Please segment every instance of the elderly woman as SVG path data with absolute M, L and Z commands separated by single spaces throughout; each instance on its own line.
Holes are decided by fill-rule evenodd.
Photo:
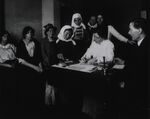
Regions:
M 78 53 L 78 58 L 80 58 L 84 53 L 87 47 L 87 42 L 88 42 L 87 38 L 87 34 L 85 24 L 84 26 L 81 14 L 77 13 L 75 13 L 74 15 L 73 13 L 71 25 L 73 28 L 73 34 L 74 32 L 73 40 L 76 41 L 77 46 L 76 50 Z
M 77 40 L 83 40 L 84 35 L 84 31 L 86 28 L 82 21 L 82 17 L 81 14 L 77 13 L 75 13 L 74 15 L 73 13 L 71 25 L 73 27 L 74 31 L 74 39 Z
M 58 38 L 56 42 L 57 43 L 58 55 L 57 55 L 59 60 L 64 61 L 67 59 L 72 60 L 76 60 L 75 51 L 76 46 L 76 42 L 72 39 L 73 34 L 73 30 L 71 26 L 67 25 L 66 25 L 62 27 L 58 35 Z

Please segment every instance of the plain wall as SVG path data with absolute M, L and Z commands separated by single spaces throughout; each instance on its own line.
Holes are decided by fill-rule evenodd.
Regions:
M 63 26 L 65 24 L 71 24 L 71 20 L 73 13 L 78 12 L 82 14 L 83 20 L 83 21 L 86 25 L 91 15 L 93 15 L 98 16 L 96 15 L 101 14 L 105 17 L 103 18 L 109 22 L 107 23 L 109 23 L 115 26 L 121 32 L 127 32 L 128 28 L 129 21 L 134 18 L 139 17 L 140 17 L 140 12 L 144 5 L 143 4 L 142 0 L 100 0 L 92 0 L 88 1 L 84 0 L 69 1 L 61 0 L 62 1 L 61 8 L 61 26 Z
M 42 26 L 48 23 L 51 23 L 57 26 L 59 32 L 61 26 L 65 25 L 66 24 L 71 24 L 71 20 L 72 14 L 76 12 L 80 12 L 82 15 L 83 19 L 85 23 L 86 24 L 90 16 L 91 15 L 95 15 L 103 13 L 106 17 L 107 20 L 113 25 L 121 32 L 123 33 L 127 33 L 128 28 L 128 24 L 129 22 L 132 18 L 140 16 L 140 10 L 143 9 L 143 4 L 142 0 L 129 0 L 125 1 L 115 0 L 102 0 L 100 4 L 99 2 L 101 1 L 97 0 L 88 1 L 74 0 L 70 1 L 60 0 L 5 0 L 5 25 L 7 30 L 12 33 L 12 35 L 16 37 L 14 38 L 20 39 L 22 35 L 22 30 L 24 26 L 29 25 L 33 27 L 36 31 L 35 37 L 39 40 L 42 36 Z M 77 3 L 80 2 L 80 4 Z
M 5 25 L 4 27 L 4 0 L 0 0 L 0 32 L 4 29 Z
M 40 39 L 42 35 L 41 29 L 42 23 L 42 0 L 5 0 L 5 26 L 6 30 L 8 30 L 17 40 L 22 38 L 22 31 L 24 27 L 29 25 L 35 29 L 35 38 Z
M 60 29 L 60 7 L 59 0 L 42 0 L 42 26 L 44 26 L 49 23 L 50 23 L 57 27 L 57 33 Z M 44 37 L 44 32 L 43 35 Z
M 54 24 L 54 0 L 42 0 L 42 24 L 43 26 L 49 23 Z

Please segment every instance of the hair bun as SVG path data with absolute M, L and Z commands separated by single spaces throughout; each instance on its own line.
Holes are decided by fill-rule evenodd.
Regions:
M 44 29 L 48 29 L 52 28 L 53 30 L 54 26 L 52 24 L 48 23 L 48 24 L 44 26 Z

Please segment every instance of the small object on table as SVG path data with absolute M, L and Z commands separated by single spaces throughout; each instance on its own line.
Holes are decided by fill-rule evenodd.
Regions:
M 61 62 L 58 64 L 58 66 L 63 67 L 67 66 L 65 63 Z
M 104 63 L 103 68 L 103 72 L 105 76 L 106 74 L 106 69 L 107 71 L 106 66 L 105 57 L 103 57 L 103 65 Z

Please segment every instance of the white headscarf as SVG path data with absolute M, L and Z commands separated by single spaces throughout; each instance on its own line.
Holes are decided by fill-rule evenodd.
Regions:
M 82 29 L 86 29 L 85 25 L 84 25 L 82 22 L 79 26 L 74 23 L 74 19 L 76 18 L 80 18 L 82 21 L 82 17 L 81 14 L 77 13 L 75 13 L 74 15 L 73 13 L 72 19 L 71 26 L 77 28 L 81 26 L 84 28 Z
M 70 25 L 66 25 L 62 27 L 58 35 L 58 39 L 56 41 L 57 44 L 60 40 L 66 42 L 72 42 L 74 46 L 75 45 L 76 45 L 75 41 L 73 40 L 72 39 L 73 35 L 72 34 L 71 38 L 66 40 L 65 38 L 64 40 L 64 31 L 68 29 L 72 29 L 72 27 Z

